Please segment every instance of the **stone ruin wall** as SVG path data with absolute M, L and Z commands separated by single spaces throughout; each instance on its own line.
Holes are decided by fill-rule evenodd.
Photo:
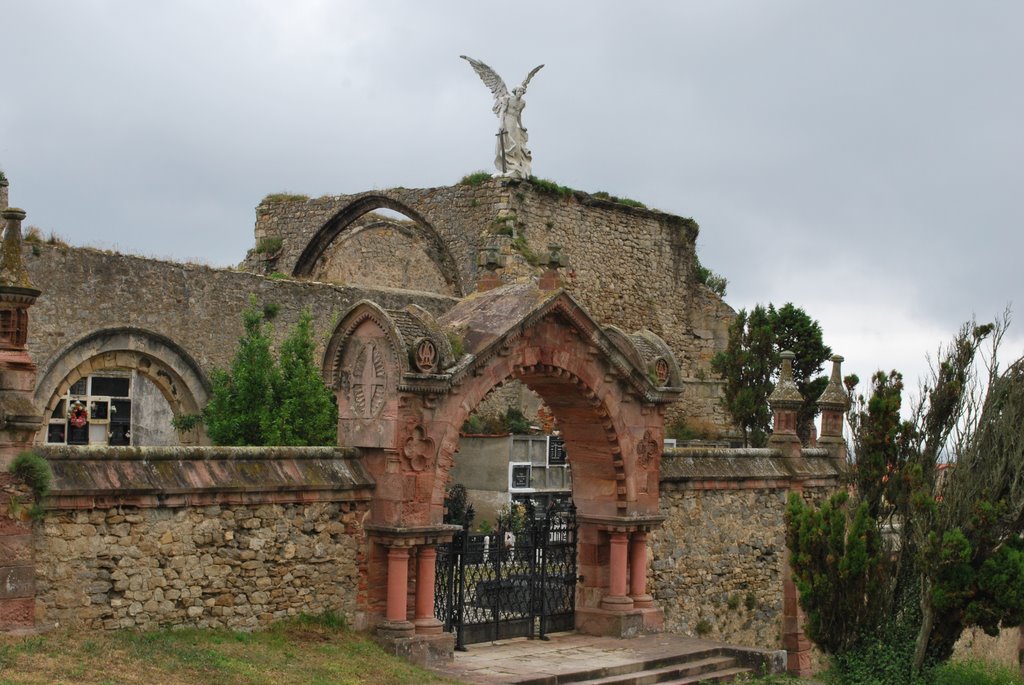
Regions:
M 24 260 L 34 285 L 43 291 L 32 310 L 28 349 L 40 372 L 40 380 L 56 355 L 96 330 L 128 326 L 169 337 L 189 354 L 207 375 L 215 367 L 229 366 L 243 328 L 241 314 L 254 295 L 258 306 L 277 308 L 271 323 L 274 341 L 279 342 L 296 322 L 301 311 L 308 307 L 314 316 L 314 334 L 320 356 L 339 318 L 357 301 L 368 298 L 387 308 L 401 308 L 412 302 L 438 315 L 452 306 L 452 298 L 397 289 L 342 286 L 302 281 L 270 279 L 264 276 L 197 265 L 167 262 L 92 249 L 41 245 L 25 245 Z
M 455 296 L 455 287 L 446 281 L 433 256 L 431 247 L 414 228 L 413 222 L 395 220 L 370 214 L 358 220 L 359 227 L 344 242 L 332 244 L 319 262 L 311 280 L 357 286 L 374 287 L 378 285 Z
M 393 189 L 311 199 L 269 198 L 257 208 L 256 241 L 271 237 L 281 238 L 282 248 L 272 256 L 250 251 L 241 267 L 261 273 L 292 273 L 312 236 L 337 215 L 354 207 L 385 207 L 405 213 L 432 226 L 450 254 L 454 267 L 446 272 L 443 264 L 437 272 L 457 280 L 464 293 L 472 292 L 478 273 L 478 250 L 496 244 L 504 255 L 505 265 L 498 273 L 508 280 L 541 272 L 528 264 L 508 232 L 522 237 L 533 256 L 546 258 L 549 244 L 559 244 L 570 265 L 563 271 L 565 287 L 601 323 L 613 323 L 629 332 L 649 327 L 670 344 L 680 363 L 685 381 L 684 397 L 669 410 L 669 422 L 682 417 L 694 424 L 726 428 L 729 423 L 719 403 L 720 384 L 711 379 L 710 358 L 725 345 L 733 310 L 695 278 L 693 266 L 697 227 L 692 221 L 653 210 L 634 208 L 578 192 L 565 196 L 545 192 L 528 183 L 494 179 L 475 186 L 464 185 L 427 189 Z M 373 236 L 355 222 L 350 240 L 345 230 L 327 247 L 312 273 L 314 278 L 326 278 L 337 272 L 325 265 L 352 262 L 370 255 L 381 269 L 381 285 L 411 276 L 389 253 L 402 243 L 394 230 L 389 238 L 367 246 Z M 410 281 L 426 288 L 436 276 L 423 270 Z M 424 254 L 423 239 L 405 241 L 408 254 Z
M 115 507 L 78 511 L 48 511 L 34 535 L 36 568 L 36 621 L 41 625 L 60 625 L 92 630 L 124 628 L 150 630 L 166 626 L 220 627 L 249 630 L 301 613 L 316 614 L 331 610 L 345 616 L 351 626 L 357 621 L 358 570 L 364 547 L 361 526 L 365 503 L 317 503 L 313 504 L 219 505 L 166 508 Z

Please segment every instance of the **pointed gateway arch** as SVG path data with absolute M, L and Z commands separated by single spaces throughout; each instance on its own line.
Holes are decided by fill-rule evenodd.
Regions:
M 367 625 L 377 625 L 380 633 L 393 637 L 440 633 L 440 623 L 433 617 L 435 544 L 451 539 L 452 528 L 442 524 L 444 495 L 459 442 L 459 428 L 487 394 L 510 379 L 519 380 L 541 396 L 556 417 L 573 471 L 573 496 L 580 524 L 576 626 L 584 633 L 626 635 L 661 626 L 661 611 L 646 591 L 647 533 L 660 523 L 658 489 L 665 406 L 675 400 L 681 391 L 678 365 L 666 343 L 648 330 L 629 335 L 612 326 L 600 326 L 565 291 L 540 291 L 534 283 L 520 283 L 469 296 L 438 320 L 415 306 L 399 311 L 385 310 L 370 302 L 358 302 L 339 323 L 325 351 L 324 376 L 339 398 L 339 443 L 359 448 L 377 485 L 366 527 L 369 543 L 365 596 L 361 600 Z

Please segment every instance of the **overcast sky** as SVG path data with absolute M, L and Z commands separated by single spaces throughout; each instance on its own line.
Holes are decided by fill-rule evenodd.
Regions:
M 1005 354 L 1024 351 L 1024 236 L 1024 87 L 1024 4 L 1016 0 L 976 2 L 887 1 L 509 2 L 202 0 L 190 1 L 0 0 L 4 55 L 0 72 L 0 166 L 12 180 L 11 204 L 27 209 L 29 223 L 72 242 L 159 257 L 234 265 L 253 243 L 254 207 L 267 192 L 289 191 L 316 196 L 398 186 L 423 187 L 451 184 L 472 170 L 490 169 L 496 125 L 489 93 L 459 54 L 486 61 L 511 85 L 539 63 L 547 65 L 530 83 L 525 114 L 536 175 L 591 192 L 603 189 L 700 222 L 700 259 L 729 279 L 727 301 L 736 308 L 793 301 L 822 323 L 827 343 L 847 357 L 846 369 L 866 378 L 875 368 L 900 368 L 912 379 L 925 369 L 924 356 L 974 314 L 986 320 L 1015 302 L 1019 313 Z

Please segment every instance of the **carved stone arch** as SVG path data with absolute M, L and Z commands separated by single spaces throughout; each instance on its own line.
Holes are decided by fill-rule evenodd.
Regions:
M 34 397 L 35 404 L 44 409 L 44 418 L 49 418 L 60 399 L 75 382 L 88 375 L 108 369 L 136 370 L 154 383 L 168 403 L 174 415 L 198 413 L 210 398 L 210 384 L 196 361 L 179 345 L 165 336 L 142 329 L 123 327 L 97 330 L 64 347 L 45 366 L 39 375 Z
M 358 232 L 354 228 L 350 233 L 348 230 L 356 220 L 364 215 L 377 209 L 389 209 L 404 215 L 413 221 L 430 247 L 428 254 L 437 267 L 444 280 L 453 290 L 460 297 L 466 294 L 456 262 L 448 246 L 440 234 L 421 214 L 399 201 L 381 194 L 368 194 L 357 199 L 339 211 L 324 224 L 311 238 L 299 256 L 292 273 L 296 277 L 311 276 L 317 263 L 332 243 L 340 237 L 344 239 Z

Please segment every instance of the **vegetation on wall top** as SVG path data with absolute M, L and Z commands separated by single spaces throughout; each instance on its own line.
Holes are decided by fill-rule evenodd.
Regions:
M 480 170 L 472 172 L 462 177 L 462 178 L 457 185 L 475 186 L 479 185 L 491 179 L 492 176 L 489 172 Z
M 310 201 L 310 196 L 302 194 L 296 194 L 284 192 L 269 194 L 263 198 L 262 203 L 266 204 L 270 203 Z

